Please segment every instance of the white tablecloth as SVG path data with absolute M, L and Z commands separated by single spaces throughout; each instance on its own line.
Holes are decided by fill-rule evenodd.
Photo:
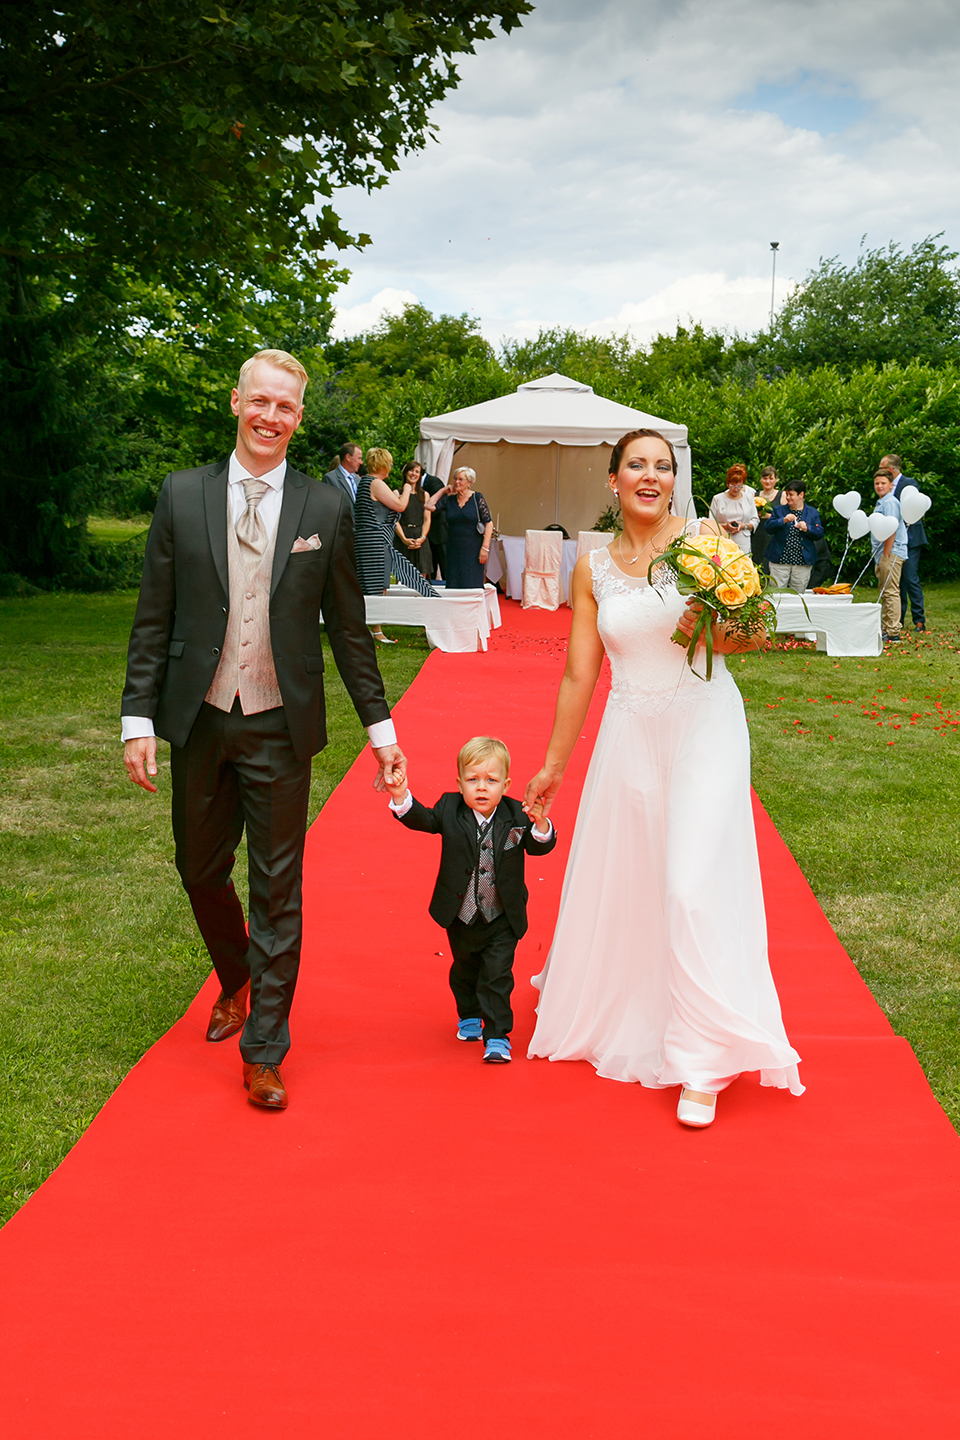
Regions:
M 439 585 L 439 598 L 425 597 L 405 587 L 393 585 L 385 596 L 365 596 L 366 618 L 369 624 L 424 626 L 429 645 L 446 652 L 459 653 L 486 649 L 491 629 L 500 627 L 501 619 L 497 596 L 493 585 L 487 585 L 484 590 L 447 590 Z
M 522 600 L 522 576 L 525 560 L 525 536 L 501 536 L 501 543 L 506 564 L 506 593 L 511 598 Z M 561 602 L 566 602 L 569 594 L 569 578 L 576 562 L 577 542 L 564 539 L 560 579 Z M 486 570 L 487 580 L 495 582 L 500 580 L 503 574 L 498 557 L 494 566 L 495 549 L 491 554 Z
M 777 613 L 777 631 L 817 638 L 817 648 L 831 656 L 879 656 L 883 650 L 879 603 L 852 603 L 852 596 L 822 596 L 807 592 L 802 596 L 770 596 Z

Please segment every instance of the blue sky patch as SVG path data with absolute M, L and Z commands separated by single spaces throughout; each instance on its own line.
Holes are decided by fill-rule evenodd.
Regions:
M 866 116 L 870 106 L 850 89 L 815 76 L 803 75 L 790 85 L 761 85 L 748 95 L 737 97 L 736 109 L 776 114 L 787 126 L 819 132 L 824 135 L 836 134 L 846 130 Z

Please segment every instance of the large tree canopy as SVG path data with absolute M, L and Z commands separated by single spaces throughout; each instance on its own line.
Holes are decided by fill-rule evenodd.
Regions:
M 190 0 L 36 0 L 28 5 L 0 5 L 0 137 L 7 165 L 0 252 L 35 271 L 92 275 L 122 261 L 146 276 L 170 281 L 213 262 L 227 271 L 244 272 L 253 260 L 350 242 L 327 200 L 338 185 L 380 185 L 405 152 L 423 145 L 429 129 L 428 108 L 458 83 L 454 60 L 492 34 L 492 21 L 509 31 L 531 7 L 525 0 L 433 0 L 419 4 L 372 0 L 251 0 L 206 5 Z
M 338 186 L 379 186 L 430 133 L 429 108 L 458 83 L 455 61 L 500 27 L 509 32 L 531 8 L 526 0 L 252 0 L 207 5 L 185 0 L 37 0 L 29 5 L 0 5 L 0 137 L 7 169 L 0 225 L 0 371 L 9 427 L 0 450 L 0 502 L 8 521 L 0 543 L 0 567 L 35 579 L 79 583 L 86 560 L 83 504 L 130 427 L 101 391 L 133 361 L 124 399 L 155 399 L 158 413 L 188 414 L 204 402 L 200 358 L 221 374 L 244 337 L 314 347 L 326 334 L 333 269 L 323 247 L 366 242 L 345 233 L 330 201 Z M 153 435 L 147 424 L 125 448 L 147 454 Z M 196 437 L 211 427 L 186 423 L 177 432 Z
M 960 280 L 956 267 L 957 253 L 936 242 L 940 237 L 932 235 L 905 252 L 892 241 L 887 247 L 863 251 L 854 265 L 843 267 L 835 257 L 820 262 L 782 307 L 771 332 L 761 340 L 762 354 L 786 369 L 834 365 L 846 371 L 866 363 L 907 362 L 918 359 L 935 364 L 960 358 Z

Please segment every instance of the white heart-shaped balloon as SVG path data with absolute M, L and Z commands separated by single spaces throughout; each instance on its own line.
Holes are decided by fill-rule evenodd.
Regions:
M 870 523 L 869 516 L 862 510 L 857 510 L 849 517 L 847 528 L 848 537 L 852 541 L 858 540 L 867 534 L 870 529 Z
M 916 487 L 910 486 L 903 489 L 899 497 L 902 518 L 907 525 L 912 525 L 921 519 L 929 509 L 932 502 L 930 497 L 920 492 Z
M 878 542 L 883 542 L 895 533 L 900 526 L 897 517 L 875 512 L 869 516 L 868 524 L 870 532 Z
M 852 491 L 834 497 L 832 502 L 835 509 L 842 517 L 848 520 L 860 506 L 861 496 L 859 492 Z

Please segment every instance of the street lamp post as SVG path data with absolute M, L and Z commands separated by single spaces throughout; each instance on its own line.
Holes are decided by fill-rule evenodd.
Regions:
M 770 307 L 770 327 L 773 329 L 774 319 L 775 286 L 776 266 L 776 258 L 779 247 L 779 242 L 771 241 L 770 246 L 772 254 L 771 306 Z

